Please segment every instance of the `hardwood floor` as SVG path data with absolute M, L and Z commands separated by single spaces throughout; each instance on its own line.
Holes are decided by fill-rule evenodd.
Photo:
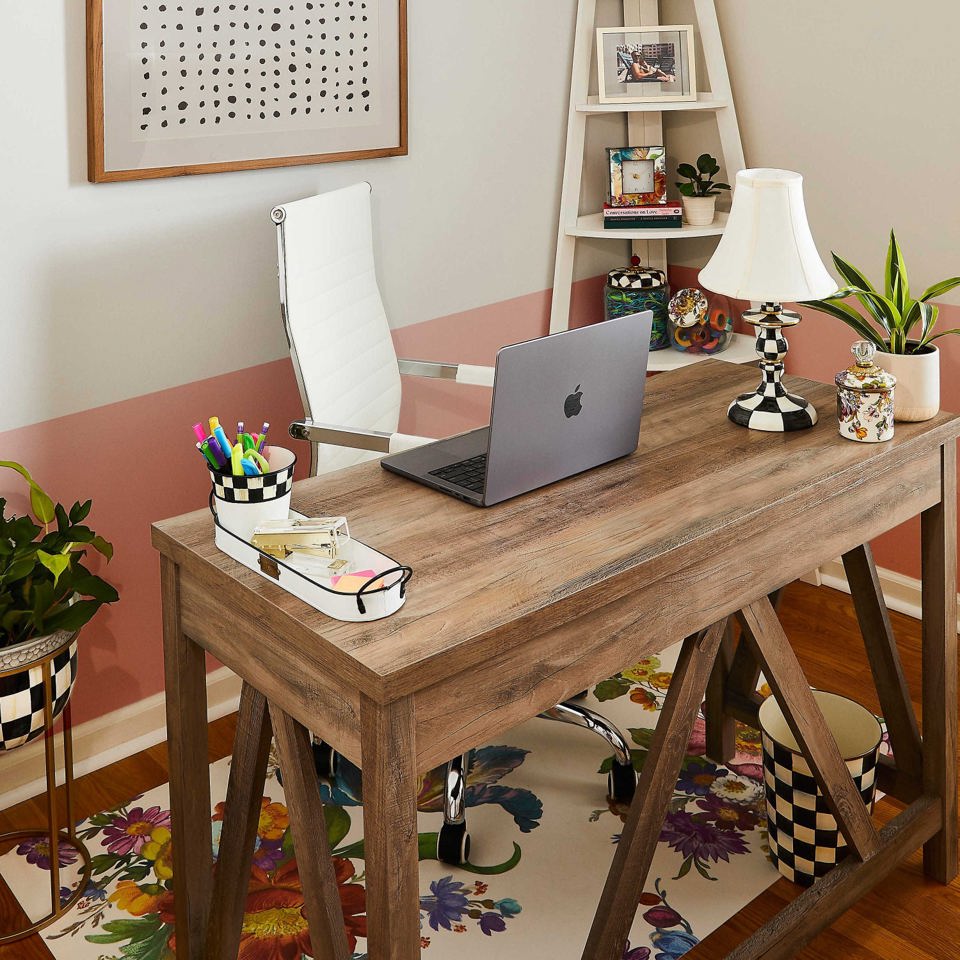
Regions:
M 871 893 L 796 956 L 804 960 L 960 960 L 960 881 L 945 887 L 925 879 L 919 852 L 895 871 Z M 780 616 L 812 685 L 850 695 L 872 709 L 879 708 L 849 595 L 797 583 L 787 589 Z M 166 782 L 166 747 L 162 744 L 77 780 L 76 807 L 78 815 L 87 816 Z M 795 895 L 799 889 L 782 879 L 687 956 L 692 960 L 718 960 Z M 920 623 L 910 618 L 892 613 L 907 679 L 916 704 L 920 689 Z M 45 823 L 44 805 L 32 799 L 0 813 L 0 833 Z M 0 960 L 50 960 L 51 956 L 38 935 L 0 949 Z M 210 761 L 229 754 L 236 721 L 234 714 L 210 725 Z M 0 883 L 0 930 L 10 930 L 23 919 L 14 900 Z M 881 821 L 889 820 L 899 808 L 886 800 L 877 805 L 876 817 Z

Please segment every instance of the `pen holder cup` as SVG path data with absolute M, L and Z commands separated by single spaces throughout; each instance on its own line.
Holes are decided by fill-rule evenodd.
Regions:
M 846 843 L 778 703 L 772 695 L 764 701 L 758 714 L 762 742 L 769 843 L 772 862 L 784 877 L 807 887 L 830 870 L 847 855 Z M 882 730 L 877 718 L 860 704 L 837 694 L 815 690 L 813 694 L 867 809 L 873 811 Z
M 271 468 L 270 472 L 257 476 L 235 476 L 210 469 L 212 485 L 212 506 L 222 526 L 242 539 L 249 541 L 255 528 L 266 521 L 286 519 L 289 515 L 296 455 L 291 451 L 277 446 L 267 446 L 263 452 Z

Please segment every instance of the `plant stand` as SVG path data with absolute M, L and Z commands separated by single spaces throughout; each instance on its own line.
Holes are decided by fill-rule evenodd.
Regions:
M 12 932 L 0 932 L 0 946 L 20 940 L 50 925 L 72 908 L 83 895 L 91 874 L 91 858 L 88 850 L 75 834 L 75 819 L 73 809 L 73 753 L 71 708 L 68 700 L 62 711 L 63 766 L 66 819 L 64 827 L 60 828 L 56 764 L 54 699 L 52 664 L 55 658 L 63 654 L 75 640 L 71 634 L 66 643 L 27 665 L 20 665 L 0 671 L 0 679 L 40 666 L 43 679 L 43 721 L 48 827 L 9 832 L 0 836 L 0 844 L 39 837 L 45 837 L 50 846 L 50 912 L 28 926 Z M 61 842 L 69 845 L 80 855 L 82 862 L 79 881 L 76 889 L 67 900 L 61 902 L 59 849 Z

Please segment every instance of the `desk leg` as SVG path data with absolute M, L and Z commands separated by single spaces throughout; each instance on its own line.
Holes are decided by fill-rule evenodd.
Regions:
M 204 944 L 210 905 L 212 874 L 210 782 L 208 756 L 206 678 L 204 651 L 183 634 L 180 621 L 180 570 L 168 557 L 161 556 L 162 623 L 163 628 L 167 723 L 177 948 L 178 960 L 200 960 L 204 955 Z
M 414 707 L 409 697 L 384 706 L 361 697 L 361 754 L 363 785 L 363 815 L 366 861 L 368 948 L 369 960 L 420 960 L 419 901 L 416 753 Z
M 263 695 L 244 681 L 241 692 L 238 720 L 234 743 L 213 891 L 209 930 L 207 936 L 207 960 L 233 960 L 237 957 L 262 800 L 271 741 L 271 727 L 266 700 Z
M 726 621 L 720 621 L 709 628 L 702 637 L 692 636 L 685 639 L 648 754 L 648 761 L 641 774 L 636 793 L 613 860 L 583 955 L 583 960 L 618 960 L 622 957 L 627 938 L 657 845 L 668 803 L 672 796 L 693 725 L 701 704 L 718 649 L 726 630 Z
M 943 829 L 924 846 L 924 870 L 927 875 L 943 883 L 949 883 L 958 873 L 957 742 L 957 551 L 956 448 L 953 440 L 941 449 L 942 501 L 921 515 L 922 554 L 923 716 L 923 780 L 925 793 L 942 799 Z

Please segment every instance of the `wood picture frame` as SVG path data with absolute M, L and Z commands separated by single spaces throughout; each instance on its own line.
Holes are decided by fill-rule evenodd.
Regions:
M 598 75 L 598 101 L 602 104 L 696 101 L 697 95 L 696 59 L 693 25 L 659 25 L 646 27 L 641 26 L 597 28 L 596 56 Z
M 162 2 L 158 0 L 86 0 L 88 177 L 93 184 L 407 155 L 408 151 L 407 0 L 342 0 L 335 10 L 333 0 L 294 0 L 276 8 L 250 5 L 247 14 L 223 4 Z

